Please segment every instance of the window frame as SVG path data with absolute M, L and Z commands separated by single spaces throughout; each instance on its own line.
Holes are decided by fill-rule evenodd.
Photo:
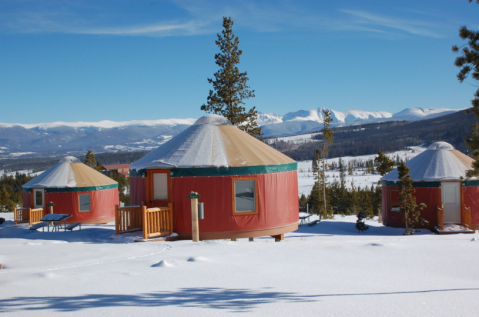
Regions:
M 257 177 L 242 177 L 240 178 L 232 178 L 232 212 L 234 216 L 249 215 L 253 215 L 258 214 L 259 210 L 258 209 L 258 184 Z M 251 211 L 237 212 L 236 209 L 236 193 L 235 188 L 236 190 L 235 182 L 238 181 L 250 181 L 253 180 L 254 182 L 254 201 L 255 211 Z
M 78 199 L 78 212 L 92 212 L 92 197 L 91 193 L 80 193 L 77 195 Z M 80 196 L 82 196 L 83 195 L 88 195 L 89 197 L 89 203 L 90 207 L 89 210 L 79 210 L 81 209 L 80 202 Z

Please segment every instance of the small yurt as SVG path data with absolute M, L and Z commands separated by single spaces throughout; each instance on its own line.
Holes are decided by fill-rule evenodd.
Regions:
M 131 204 L 138 205 L 143 202 L 149 207 L 163 207 L 172 202 L 174 217 L 174 231 L 183 239 L 191 239 L 191 203 L 187 196 L 193 191 L 201 195 L 199 202 L 204 203 L 204 219 L 199 220 L 200 239 L 251 238 L 261 236 L 278 236 L 297 229 L 299 209 L 298 200 L 297 163 L 293 160 L 234 126 L 222 116 L 211 114 L 198 119 L 195 124 L 134 163 L 130 167 L 131 191 Z
M 67 219 L 69 223 L 77 222 L 86 223 L 106 223 L 115 220 L 115 205 L 119 203 L 118 185 L 117 182 L 84 164 L 75 157 L 69 156 L 62 159 L 55 165 L 23 185 L 23 206 L 26 208 L 45 208 L 48 214 L 50 210 L 47 204 L 53 202 L 53 213 L 58 214 L 69 214 L 73 216 Z
M 472 179 L 466 179 L 466 172 L 472 169 L 473 159 L 459 151 L 455 150 L 451 144 L 444 142 L 437 142 L 432 144 L 423 152 L 405 163 L 410 169 L 409 174 L 412 180 L 417 204 L 424 203 L 428 206 L 421 212 L 421 216 L 429 222 L 428 227 L 433 228 L 438 224 L 437 211 L 444 203 L 444 224 L 465 224 L 464 213 L 465 208 L 471 208 L 472 229 L 479 229 L 479 182 L 476 178 Z M 398 170 L 396 169 L 387 174 L 381 179 L 382 187 L 382 214 L 384 224 L 399 227 L 404 227 L 403 214 L 399 212 Z

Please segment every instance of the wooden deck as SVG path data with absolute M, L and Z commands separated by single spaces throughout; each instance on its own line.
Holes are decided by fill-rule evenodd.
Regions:
M 475 231 L 470 229 L 466 226 L 462 224 L 453 224 L 445 223 L 441 229 L 439 226 L 435 226 L 435 230 L 437 234 L 448 234 L 467 233 L 475 233 Z

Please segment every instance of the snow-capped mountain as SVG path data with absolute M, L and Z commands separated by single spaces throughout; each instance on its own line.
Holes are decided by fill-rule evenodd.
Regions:
M 385 111 L 368 111 L 352 109 L 343 112 L 321 107 L 310 110 L 301 110 L 288 113 L 283 116 L 271 114 L 262 114 L 266 116 L 267 120 L 262 121 L 263 117 L 259 117 L 258 123 L 262 126 L 264 135 L 267 136 L 283 136 L 313 132 L 322 128 L 323 118 L 323 110 L 331 110 L 331 114 L 333 119 L 332 126 L 340 126 L 388 121 L 414 121 L 432 118 L 456 112 L 461 109 L 435 108 L 411 108 L 405 109 L 397 113 L 393 113 Z M 269 123 L 268 120 L 273 121 L 275 123 Z
M 0 123 L 0 158 L 25 156 L 56 155 L 69 154 L 73 155 L 84 154 L 88 149 L 95 152 L 140 151 L 148 151 L 165 142 L 194 123 L 197 119 L 160 119 L 158 120 L 141 120 L 118 122 L 111 121 L 87 122 L 59 122 L 30 124 Z M 264 137 L 277 136 L 285 136 L 313 132 L 322 128 L 323 118 L 323 107 L 310 110 L 301 110 L 281 115 L 270 113 L 258 113 L 258 123 L 262 126 Z M 427 119 L 456 112 L 460 109 L 431 108 L 409 108 L 394 114 L 384 111 L 347 110 L 342 112 L 331 109 L 333 120 L 332 126 L 339 126 L 388 121 L 395 121 L 404 120 L 411 121 Z

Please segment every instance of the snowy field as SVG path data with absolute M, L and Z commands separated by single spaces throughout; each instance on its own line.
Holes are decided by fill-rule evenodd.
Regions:
M 381 176 L 378 174 L 366 174 L 365 169 L 357 168 L 353 171 L 353 175 L 348 175 L 347 170 L 348 164 L 353 161 L 357 163 L 365 163 L 375 158 L 378 154 L 374 154 L 368 155 L 350 157 L 332 158 L 327 160 L 327 164 L 337 163 L 338 167 L 340 158 L 346 167 L 346 186 L 350 189 L 354 183 L 355 188 L 359 187 L 363 188 L 377 185 Z M 314 184 L 314 175 L 312 172 L 312 160 L 307 161 L 302 161 L 298 162 L 298 179 L 299 195 L 304 194 L 305 196 L 309 195 Z M 424 147 L 410 147 L 410 150 L 398 151 L 385 154 L 392 160 L 395 161 L 398 156 L 400 160 L 407 161 L 421 153 L 427 149 Z M 327 182 L 331 183 L 335 180 L 339 181 L 339 171 L 337 170 L 326 171 L 327 178 Z
M 0 272 L 0 314 L 7 316 L 49 316 L 64 312 L 76 316 L 218 316 L 223 315 L 254 316 L 476 316 L 474 303 L 479 293 L 479 270 L 474 269 L 479 260 L 479 241 L 474 241 L 475 234 L 437 236 L 426 230 L 415 236 L 402 236 L 403 230 L 385 227 L 372 220 L 367 223 L 372 226 L 367 232 L 359 234 L 354 228 L 355 216 L 325 220 L 313 227 L 303 226 L 297 231 L 286 235 L 285 240 L 278 243 L 271 238 L 257 238 L 251 243 L 247 239 L 194 242 L 188 241 L 132 243 L 137 234 L 114 236 L 114 224 L 98 226 L 85 225 L 81 231 L 52 233 L 28 231 L 27 226 L 13 226 L 12 213 L 0 214 L 8 220 L 0 228 L 0 262 L 4 267 Z

